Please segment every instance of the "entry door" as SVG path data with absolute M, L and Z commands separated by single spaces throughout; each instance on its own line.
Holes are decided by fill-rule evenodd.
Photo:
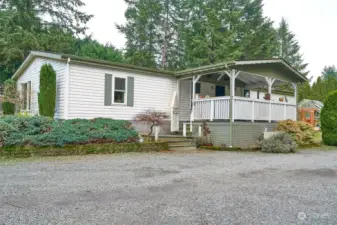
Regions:
M 216 97 L 226 96 L 225 95 L 225 86 L 216 85 Z

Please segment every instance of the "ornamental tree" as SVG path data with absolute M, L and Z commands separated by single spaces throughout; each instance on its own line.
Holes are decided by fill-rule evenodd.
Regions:
M 134 119 L 135 121 L 142 122 L 149 125 L 150 127 L 150 132 L 148 133 L 148 137 L 150 137 L 153 131 L 153 127 L 156 126 L 162 125 L 165 119 L 168 119 L 169 117 L 165 112 L 161 112 L 149 109 L 144 112 L 137 115 Z

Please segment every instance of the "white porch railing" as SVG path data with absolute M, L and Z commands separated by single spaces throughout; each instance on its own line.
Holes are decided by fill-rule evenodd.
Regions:
M 222 97 L 206 99 L 198 99 L 194 100 L 194 119 L 197 120 L 209 120 L 213 121 L 214 119 L 218 120 L 222 119 L 229 119 L 230 103 L 230 97 L 225 96 L 227 97 Z
M 233 114 L 234 120 L 240 120 L 263 121 L 277 121 L 289 119 L 296 120 L 297 109 L 295 104 L 292 104 L 284 102 L 275 102 L 271 101 L 261 100 L 239 97 L 234 97 Z M 230 119 L 230 96 L 215 98 L 205 99 L 198 99 L 194 101 L 194 120 L 223 120 Z

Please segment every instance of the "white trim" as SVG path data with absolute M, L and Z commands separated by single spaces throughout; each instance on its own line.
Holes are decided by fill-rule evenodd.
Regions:
M 68 120 L 69 104 L 69 89 L 70 83 L 69 85 L 70 79 L 70 64 L 71 60 L 69 57 L 67 60 L 65 75 L 65 82 L 64 101 L 64 119 Z
M 220 73 L 222 74 L 217 78 L 217 81 L 220 81 L 226 73 L 224 72 Z
M 280 59 L 273 59 L 271 60 L 261 60 L 243 61 L 235 61 L 235 65 L 244 65 L 261 64 L 276 63 L 280 63 L 287 67 L 290 70 L 302 78 L 304 78 L 306 79 L 304 75 L 297 71 L 289 65 L 284 60 Z
M 127 84 L 128 86 L 127 75 L 126 77 L 124 76 L 118 76 L 112 75 L 113 80 L 112 95 L 112 105 L 127 105 L 127 87 L 128 89 Z M 116 90 L 115 87 L 116 81 L 115 79 L 117 78 L 124 79 L 125 81 L 125 90 Z M 123 103 L 115 102 L 115 91 L 120 92 L 124 92 L 124 101 Z
M 44 52 L 32 51 L 30 53 L 24 61 L 16 71 L 12 77 L 14 79 L 18 79 L 19 77 L 29 65 L 32 61 L 34 59 L 37 57 L 47 58 L 49 59 L 62 60 L 62 56 L 59 54 L 48 53 Z
M 23 99 L 24 94 L 27 96 L 25 98 L 26 106 L 25 108 L 20 110 L 20 111 L 25 112 L 31 112 L 32 110 L 32 83 L 30 79 L 29 81 L 23 82 L 25 83 L 20 83 L 20 98 Z M 26 87 L 25 93 L 22 92 L 24 91 L 23 88 L 25 85 Z M 24 104 L 23 102 L 22 104 Z M 28 85 L 29 84 L 31 85 Z

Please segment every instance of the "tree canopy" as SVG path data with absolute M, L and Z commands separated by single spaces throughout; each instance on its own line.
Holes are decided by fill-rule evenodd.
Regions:
M 262 0 L 150 0 L 125 0 L 128 6 L 125 16 L 127 21 L 125 25 L 117 25 L 118 30 L 126 36 L 126 58 L 127 62 L 143 66 L 156 67 L 172 70 L 216 63 L 222 61 L 233 60 L 283 58 L 300 71 L 306 74 L 307 64 L 303 62 L 299 44 L 294 35 L 290 30 L 287 22 L 283 19 L 278 28 L 274 28 L 272 21 L 263 15 L 263 7 Z
M 322 72 L 322 76 L 324 80 L 328 79 L 328 77 L 335 77 L 333 78 L 337 79 L 337 70 L 335 66 L 333 65 L 331 66 L 325 66 Z
M 89 37 L 84 38 L 83 40 L 79 38 L 79 34 L 84 34 L 87 28 L 86 24 L 92 16 L 81 11 L 81 7 L 84 6 L 83 0 L 2 0 L 0 3 L 0 85 L 7 79 L 10 78 L 23 61 L 30 51 L 34 50 L 51 52 L 72 54 L 106 60 L 119 61 L 123 61 L 123 55 L 121 51 L 116 49 L 110 44 L 105 45 L 101 44 Z

